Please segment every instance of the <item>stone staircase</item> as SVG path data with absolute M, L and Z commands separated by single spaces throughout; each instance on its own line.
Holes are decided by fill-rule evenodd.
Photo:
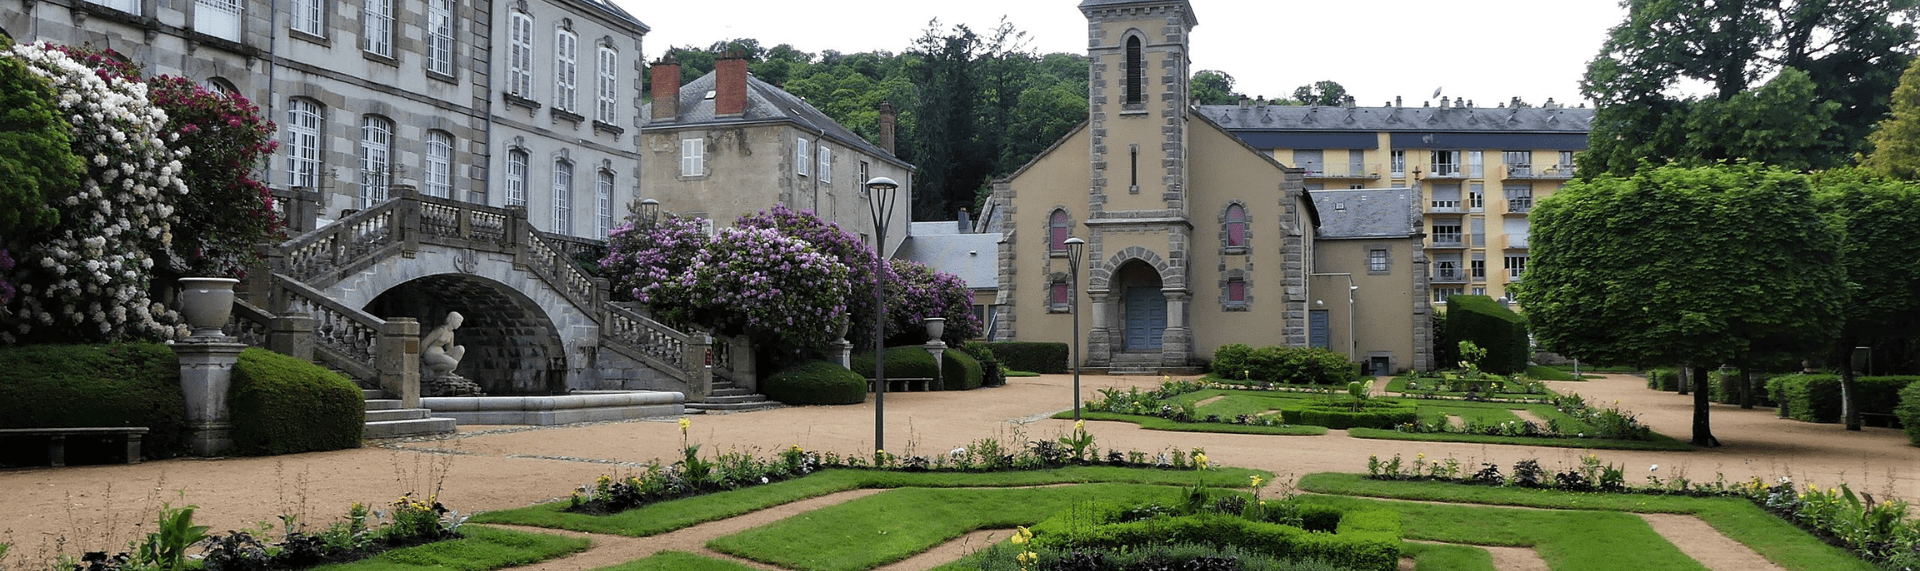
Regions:
M 1162 354 L 1156 351 L 1148 353 L 1118 352 L 1113 354 L 1107 371 L 1109 375 L 1151 375 L 1160 374 Z
M 365 399 L 366 419 L 363 439 L 419 436 L 454 433 L 457 427 L 456 420 L 449 418 L 431 418 L 431 411 L 424 408 L 401 409 L 401 400 L 384 398 L 385 394 L 381 390 L 363 389 Z
M 684 403 L 686 414 L 703 414 L 709 411 L 723 411 L 728 412 L 758 410 L 780 406 L 780 403 L 768 400 L 765 396 L 753 392 L 748 389 L 738 387 L 731 382 L 716 379 L 713 383 L 711 391 L 703 401 Z

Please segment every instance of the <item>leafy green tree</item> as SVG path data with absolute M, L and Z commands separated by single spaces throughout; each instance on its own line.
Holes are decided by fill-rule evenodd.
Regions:
M 1816 200 L 1822 214 L 1842 237 L 1841 258 L 1848 279 L 1843 326 L 1833 352 L 1836 363 L 1842 364 L 1843 417 L 1848 430 L 1859 430 L 1860 419 L 1852 401 L 1854 369 L 1847 365 L 1852 348 L 1863 345 L 1873 347 L 1877 362 L 1911 363 L 1911 354 L 1908 350 L 1920 329 L 1920 184 L 1881 178 L 1861 169 L 1840 169 L 1815 175 L 1820 187 Z
M 1598 104 L 1587 153 L 1582 154 L 1583 176 L 1631 173 L 1641 162 L 1697 164 L 1718 159 L 1803 155 L 1797 160 L 1815 169 L 1845 164 L 1861 145 L 1868 130 L 1887 111 L 1887 97 L 1914 51 L 1916 0 L 1730 0 L 1707 3 L 1672 0 L 1627 0 L 1628 18 L 1613 29 L 1582 81 L 1583 93 Z M 1789 68 L 1806 74 L 1814 104 L 1762 96 L 1732 107 L 1768 115 L 1830 111 L 1832 120 L 1809 147 L 1799 135 L 1758 148 L 1751 144 L 1716 147 L 1701 155 L 1700 146 L 1739 142 L 1714 129 L 1736 110 L 1708 103 L 1709 112 L 1695 113 L 1694 107 L 1712 100 L 1726 105 L 1764 79 Z M 1687 83 L 1704 83 L 1712 92 L 1699 100 L 1675 95 L 1674 90 Z M 1815 116 L 1808 123 L 1823 123 Z
M 1234 91 L 1235 78 L 1225 72 L 1213 70 L 1202 70 L 1193 74 L 1190 80 L 1191 98 L 1195 104 L 1206 105 L 1227 105 L 1236 103 L 1245 96 Z
M 1347 90 L 1339 83 L 1329 80 L 1323 80 L 1296 88 L 1293 94 L 1293 99 L 1300 104 L 1330 106 L 1343 105 L 1348 95 Z
M 1862 166 L 1887 176 L 1907 180 L 1920 180 L 1920 58 L 1915 58 L 1906 70 L 1892 96 L 1890 116 L 1878 124 L 1877 128 L 1869 137 L 1871 151 L 1862 162 Z
M 68 127 L 59 112 L 55 91 L 49 81 L 30 72 L 24 62 L 8 57 L 0 57 L 0 239 L 17 235 L 21 231 L 49 227 L 59 222 L 58 211 L 46 205 L 49 200 L 65 196 L 78 186 L 85 171 L 83 161 L 72 152 Z M 12 39 L 0 36 L 9 47 Z
M 1737 164 L 1686 168 L 1669 166 L 1647 169 L 1628 177 L 1603 176 L 1573 183 L 1540 203 L 1532 213 L 1532 258 L 1518 297 L 1541 344 L 1582 360 L 1642 365 L 1682 363 L 1694 368 L 1694 378 L 1705 379 L 1709 367 L 1748 360 L 1759 350 L 1816 354 L 1828 347 L 1841 325 L 1844 278 L 1836 232 L 1819 218 L 1809 177 L 1774 168 Z M 1719 445 L 1710 430 L 1707 390 L 1696 391 L 1692 443 L 1703 446 Z
M 1727 100 L 1705 99 L 1691 104 L 1684 120 L 1685 139 L 1681 153 L 1691 162 L 1711 162 L 1740 159 L 1796 170 L 1808 170 L 1825 165 L 1814 161 L 1840 156 L 1840 142 L 1823 138 L 1835 125 L 1834 115 L 1841 106 L 1838 102 L 1816 98 L 1814 86 L 1805 72 L 1787 67 L 1774 79 L 1755 89 L 1738 92 Z
M 991 175 L 979 137 L 980 132 L 976 114 L 980 109 L 981 76 L 973 69 L 982 44 L 979 36 L 964 25 L 957 25 L 943 35 L 936 19 L 908 53 L 918 61 L 909 62 L 906 72 L 920 93 L 916 124 L 908 138 L 909 160 L 919 167 L 915 182 L 914 218 L 918 220 L 937 220 L 952 216 L 957 205 L 970 203 L 975 189 Z

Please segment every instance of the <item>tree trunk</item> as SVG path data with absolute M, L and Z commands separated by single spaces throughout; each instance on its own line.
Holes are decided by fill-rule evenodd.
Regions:
M 1717 447 L 1721 445 L 1711 433 L 1709 418 L 1710 402 L 1710 391 L 1696 387 L 1693 392 L 1694 400 L 1693 433 L 1691 444 L 1704 447 Z M 1691 366 L 1691 378 L 1698 379 L 1705 378 L 1707 371 L 1706 366 Z
M 1749 410 L 1754 408 L 1753 380 L 1750 367 L 1743 363 L 1740 367 L 1740 379 L 1738 385 L 1740 393 L 1739 402 L 1740 408 Z
M 1680 365 L 1676 371 L 1678 389 L 1677 394 L 1685 396 L 1689 394 L 1691 373 L 1690 368 L 1686 365 Z
M 1841 391 L 1842 419 L 1847 431 L 1859 431 L 1863 429 L 1854 397 L 1855 391 L 1855 375 L 1852 343 L 1845 343 L 1843 349 L 1846 353 L 1843 357 L 1843 363 L 1840 385 Z

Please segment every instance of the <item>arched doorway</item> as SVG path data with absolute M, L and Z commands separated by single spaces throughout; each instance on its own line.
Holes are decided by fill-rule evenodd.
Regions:
M 466 347 L 466 354 L 454 372 L 476 383 L 489 395 L 533 395 L 566 394 L 566 348 L 551 320 L 533 300 L 503 284 L 472 275 L 440 274 L 411 280 L 382 292 L 362 309 L 380 318 L 409 317 L 419 321 L 422 334 L 442 324 L 450 311 L 460 312 L 465 319 L 455 334 L 457 343 Z
M 1136 259 L 1123 264 L 1117 271 L 1110 287 L 1119 293 L 1119 351 L 1130 353 L 1160 353 L 1164 334 L 1168 324 L 1167 303 L 1159 273 L 1154 267 Z

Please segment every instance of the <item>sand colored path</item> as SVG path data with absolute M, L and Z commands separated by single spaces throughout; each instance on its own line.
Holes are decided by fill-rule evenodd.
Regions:
M 249 528 L 283 514 L 303 514 L 307 521 L 324 523 L 343 514 L 350 502 L 384 505 L 406 492 L 437 492 L 442 503 L 465 512 L 510 508 L 562 497 L 601 474 L 630 474 L 650 460 L 676 457 L 682 440 L 676 423 L 668 419 L 514 430 L 472 426 L 454 438 L 416 442 L 390 442 L 359 449 L 265 458 L 181 459 L 126 465 L 0 470 L 0 540 L 16 543 L 16 556 L 31 556 L 39 547 L 64 538 L 67 552 L 118 547 L 140 532 L 161 500 L 201 506 L 195 520 L 218 531 Z M 1697 481 L 1790 475 L 1798 482 L 1849 483 L 1883 497 L 1920 498 L 1920 449 L 1909 445 L 1901 431 L 1875 428 L 1850 433 L 1836 426 L 1777 419 L 1771 409 L 1746 410 L 1715 404 L 1712 426 L 1725 447 L 1690 451 L 1593 451 L 1602 461 L 1628 466 L 1631 480 L 1642 482 L 1656 463 L 1661 478 L 1683 475 Z M 1363 471 L 1369 455 L 1459 459 L 1466 466 L 1489 460 L 1507 467 L 1522 459 L 1538 459 L 1543 466 L 1564 469 L 1578 464 L 1582 449 L 1354 439 L 1337 430 L 1323 436 L 1272 436 L 1147 431 L 1125 422 L 1092 422 L 1087 426 L 1101 449 L 1156 451 L 1202 447 L 1215 462 L 1271 470 L 1286 478 L 1312 472 Z M 1070 375 L 1009 379 L 1009 386 L 954 393 L 892 393 L 887 396 L 886 450 L 898 454 L 936 454 L 989 436 L 1005 442 L 1056 437 L 1071 429 L 1071 421 L 1047 418 L 1072 403 Z M 748 413 L 692 417 L 691 441 L 703 445 L 703 454 L 745 449 L 767 455 L 791 445 L 846 454 L 873 450 L 874 403 L 867 404 L 836 407 L 794 407 Z M 1550 383 L 1556 391 L 1578 391 L 1592 401 L 1619 404 L 1661 433 L 1685 440 L 1691 432 L 1691 397 L 1647 390 L 1639 376 L 1609 375 L 1592 381 Z M 1083 376 L 1083 398 L 1093 398 L 1100 388 L 1156 387 L 1161 378 Z

